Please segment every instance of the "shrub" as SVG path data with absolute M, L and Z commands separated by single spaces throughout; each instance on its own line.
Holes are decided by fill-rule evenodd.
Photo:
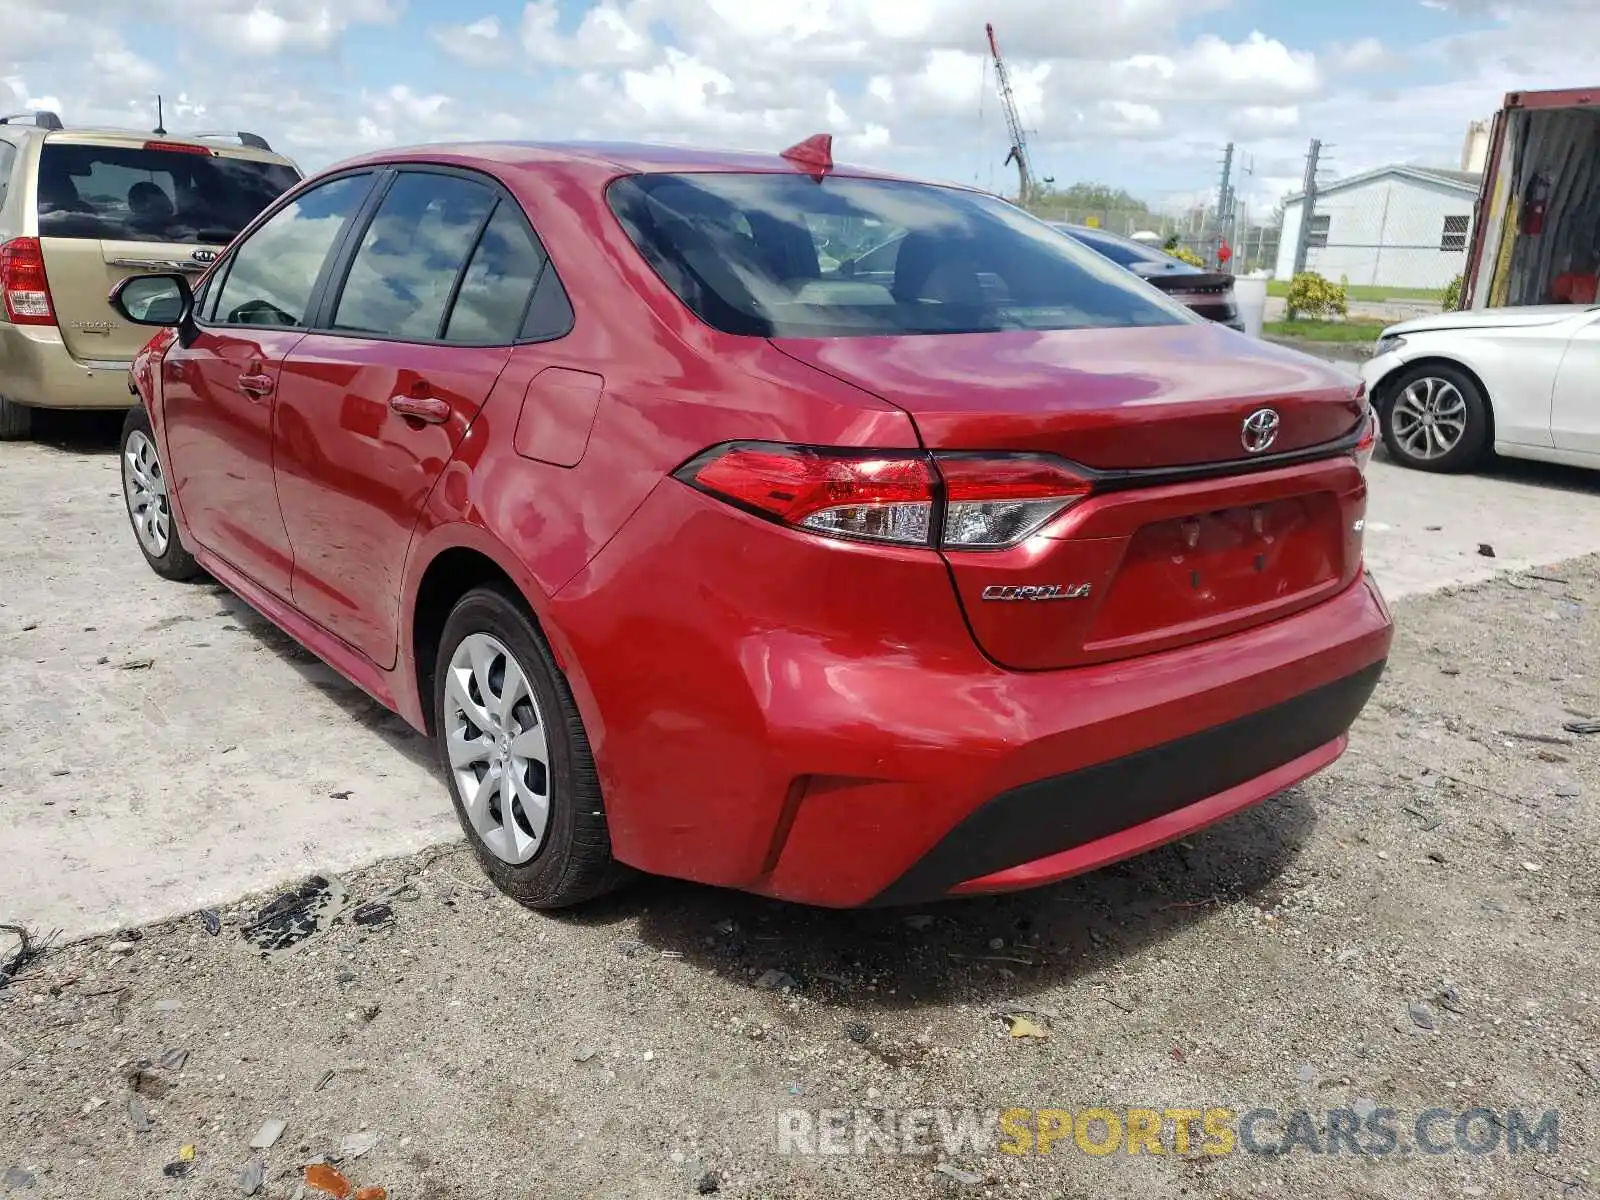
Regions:
M 1166 251 L 1169 255 L 1197 268 L 1202 268 L 1206 265 L 1204 259 L 1193 251 L 1180 245 L 1174 245 Z
M 1303 272 L 1294 276 L 1289 285 L 1286 300 L 1286 307 L 1289 318 L 1309 317 L 1316 319 L 1341 319 L 1348 314 L 1347 290 L 1343 283 L 1335 284 L 1315 272 Z
M 1461 303 L 1464 278 L 1462 274 L 1457 274 L 1444 289 L 1441 298 L 1443 311 L 1449 312 L 1458 309 Z

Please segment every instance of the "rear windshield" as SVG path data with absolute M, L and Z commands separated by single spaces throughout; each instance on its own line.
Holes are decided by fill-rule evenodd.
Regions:
M 763 337 L 866 336 L 1175 325 L 1198 321 L 1187 309 L 1162 297 L 1123 270 L 1001 199 L 955 189 L 905 182 L 829 177 L 819 182 L 801 174 L 646 174 L 618 180 L 609 190 L 610 205 L 637 246 L 668 285 L 702 319 L 722 332 Z
M 38 220 L 40 236 L 224 245 L 271 202 L 300 180 L 297 172 L 288 165 L 168 150 L 50 142 L 41 149 L 38 185 Z

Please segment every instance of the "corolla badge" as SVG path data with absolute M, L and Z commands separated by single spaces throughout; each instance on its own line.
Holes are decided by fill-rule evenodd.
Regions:
M 1070 585 L 1058 584 L 1021 586 L 1007 585 L 994 585 L 986 587 L 980 595 L 983 601 L 1042 601 L 1078 599 L 1088 597 L 1092 588 L 1088 582 Z
M 1248 453 L 1260 453 L 1268 449 L 1276 440 L 1280 427 L 1280 417 L 1275 410 L 1264 408 L 1251 413 L 1243 422 L 1241 436 L 1242 445 Z

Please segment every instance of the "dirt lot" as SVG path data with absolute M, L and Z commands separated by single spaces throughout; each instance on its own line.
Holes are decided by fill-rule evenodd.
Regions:
M 216 937 L 195 916 L 49 952 L 0 993 L 0 1193 L 81 1199 L 240 1195 L 239 1172 L 258 1160 L 264 1197 L 293 1197 L 308 1162 L 327 1155 L 357 1184 L 383 1184 L 393 1198 L 753 1196 L 1576 1197 L 1600 1190 L 1600 972 L 1596 972 L 1600 740 L 1562 731 L 1576 715 L 1600 715 L 1600 560 L 1402 602 L 1392 667 L 1338 766 L 1262 808 L 1126 865 L 1041 892 L 906 911 L 831 914 L 670 882 L 647 881 L 576 916 L 534 915 L 487 891 L 463 849 L 436 850 L 344 876 L 352 904 L 387 897 L 393 920 L 359 924 L 352 906 L 287 951 L 264 955 L 243 935 L 270 894 L 225 910 Z M 779 1155 L 780 1110 L 1127 1106 L 1293 1113 L 1394 1108 L 1402 1148 L 1424 1109 L 1560 1112 L 1557 1150 L 1348 1154 L 1087 1154 L 1068 1136 L 1045 1157 L 959 1147 L 953 1155 Z M 269 1118 L 288 1126 L 269 1150 L 248 1145 Z M 1256 1134 L 1270 1148 L 1282 1122 Z

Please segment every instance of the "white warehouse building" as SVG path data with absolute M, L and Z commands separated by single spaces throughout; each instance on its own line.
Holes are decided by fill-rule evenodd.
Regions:
M 1482 177 L 1478 172 L 1391 165 L 1319 187 L 1312 214 L 1306 268 L 1336 282 L 1343 276 L 1351 285 L 1430 289 L 1441 289 L 1465 269 L 1474 207 Z M 1286 199 L 1275 276 L 1285 280 L 1292 277 L 1296 247 L 1305 213 L 1304 193 Z

